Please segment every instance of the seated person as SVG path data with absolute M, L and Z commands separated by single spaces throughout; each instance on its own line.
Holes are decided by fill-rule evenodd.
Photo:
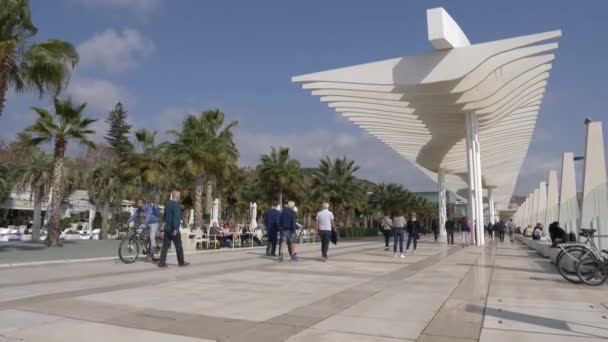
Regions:
M 532 237 L 532 229 L 530 225 L 528 225 L 524 230 L 523 235 L 526 237 Z
M 532 233 L 532 239 L 535 240 L 541 240 L 541 239 L 543 232 L 543 228 L 541 224 L 539 223 L 537 223 Z
M 221 248 L 225 248 L 228 247 L 228 241 L 232 241 L 233 239 L 233 233 L 230 228 L 230 225 L 227 223 L 225 223 L 223 228 L 220 230 L 221 240 Z
M 551 238 L 552 246 L 553 247 L 557 247 L 560 243 L 564 242 L 565 236 L 565 231 L 560 227 L 559 226 L 559 222 L 554 222 L 549 226 L 549 233 Z

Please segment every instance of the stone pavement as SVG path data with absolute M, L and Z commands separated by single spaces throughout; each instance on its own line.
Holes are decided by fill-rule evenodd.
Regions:
M 58 248 L 46 248 L 42 243 L 30 242 L 0 242 L 0 267 L 18 263 L 43 262 L 53 262 L 61 260 L 73 260 L 91 258 L 109 258 L 116 257 L 120 240 L 71 240 L 67 241 L 62 241 L 64 247 Z
M 302 261 L 280 263 L 264 256 L 260 249 L 188 255 L 191 266 L 186 268 L 175 267 L 175 256 L 170 256 L 171 266 L 165 270 L 143 262 L 127 265 L 110 261 L 7 268 L 0 269 L 0 341 L 131 341 L 136 340 L 157 341 L 377 341 L 381 342 L 404 341 L 592 341 L 608 339 L 608 311 L 605 287 L 593 288 L 565 283 L 549 262 L 520 245 L 507 243 L 496 246 L 461 248 L 426 242 L 421 243 L 416 255 L 408 254 L 405 259 L 392 259 L 392 253 L 384 252 L 380 240 L 342 242 L 330 248 L 330 262 L 319 263 L 319 245 L 298 246 Z

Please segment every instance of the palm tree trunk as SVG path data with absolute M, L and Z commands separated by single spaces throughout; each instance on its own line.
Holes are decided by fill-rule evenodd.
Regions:
M 280 208 L 283 208 L 283 193 L 281 189 L 279 192 L 279 196 L 278 200 Z
M 48 238 L 47 247 L 54 247 L 60 245 L 60 221 L 61 217 L 60 212 L 60 208 L 63 196 L 64 160 L 65 150 L 66 146 L 64 141 L 57 141 L 55 145 L 55 155 L 53 177 L 53 196 L 50 204 L 51 214 L 51 221 L 49 227 Z
M 212 211 L 213 205 L 213 180 L 211 176 L 209 176 L 206 183 L 205 197 L 206 205 L 206 213 L 210 216 Z M 201 190 L 202 192 L 202 187 Z
M 107 239 L 107 235 L 109 226 L 110 203 L 108 200 L 107 202 L 103 204 L 102 211 L 102 224 L 100 234 L 100 239 L 104 240 Z
M 204 180 L 202 176 L 198 176 L 195 180 L 194 203 L 194 222 L 195 226 L 199 228 L 203 226 L 203 198 Z M 211 195 L 207 194 L 207 198 Z M 209 189 L 207 192 L 209 193 Z
M 5 107 L 6 95 L 8 91 L 8 85 L 9 73 L 8 69 L 9 67 L 8 62 L 10 51 L 0 62 L 0 116 L 2 115 Z
M 32 241 L 39 241 L 40 239 L 41 214 L 42 200 L 41 192 L 42 192 L 40 187 L 35 187 L 33 194 L 34 208 L 33 213 L 32 236 Z

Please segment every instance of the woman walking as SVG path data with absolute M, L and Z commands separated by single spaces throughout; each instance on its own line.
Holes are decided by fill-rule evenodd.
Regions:
M 404 233 L 406 221 L 404 216 L 399 212 L 396 217 L 393 218 L 394 236 L 394 258 L 397 258 L 398 254 L 397 253 L 397 245 L 399 242 L 399 247 L 400 257 L 404 259 L 403 249 L 404 237 Z
M 417 221 L 416 217 L 416 213 L 413 212 L 410 214 L 410 218 L 407 223 L 408 240 L 407 241 L 406 251 L 409 250 L 410 245 L 413 240 L 413 253 L 414 255 L 417 248 L 417 241 L 420 230 L 420 225 L 419 221 Z
M 383 233 L 385 241 L 385 252 L 389 250 L 389 245 L 391 234 L 393 227 L 393 222 L 388 211 L 387 213 L 386 211 L 381 224 L 383 231 Z

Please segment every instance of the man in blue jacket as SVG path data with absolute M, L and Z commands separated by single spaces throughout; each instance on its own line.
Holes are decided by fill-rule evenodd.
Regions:
M 279 261 L 282 262 L 283 260 L 283 241 L 287 244 L 289 253 L 292 261 L 298 261 L 294 248 L 293 241 L 294 235 L 296 228 L 296 214 L 294 210 L 295 204 L 293 201 L 289 201 L 287 206 L 283 209 L 280 215 L 279 222 L 280 235 L 279 248 Z
M 165 220 L 163 244 L 160 258 L 158 266 L 161 267 L 167 267 L 166 260 L 168 250 L 172 241 L 176 250 L 176 252 L 179 266 L 181 267 L 190 265 L 184 261 L 184 255 L 181 238 L 180 229 L 181 221 L 182 217 L 181 208 L 179 204 L 180 198 L 181 196 L 179 191 L 173 191 L 173 199 L 167 202 L 165 206 Z
M 281 212 L 277 209 L 278 201 L 274 200 L 272 202 L 272 207 L 267 210 L 264 215 L 264 223 L 266 230 L 268 238 L 266 253 L 267 256 L 276 256 L 276 252 L 277 236 L 279 229 L 279 219 Z
M 138 218 L 140 218 L 138 224 L 142 224 L 146 226 L 149 230 L 150 234 L 150 240 L 148 259 L 154 259 L 154 254 L 156 247 L 156 237 L 158 233 L 160 215 L 159 211 L 157 207 L 151 204 L 147 204 L 145 200 L 141 199 L 137 202 L 137 208 L 132 215 L 127 221 L 127 225 L 133 222 Z

